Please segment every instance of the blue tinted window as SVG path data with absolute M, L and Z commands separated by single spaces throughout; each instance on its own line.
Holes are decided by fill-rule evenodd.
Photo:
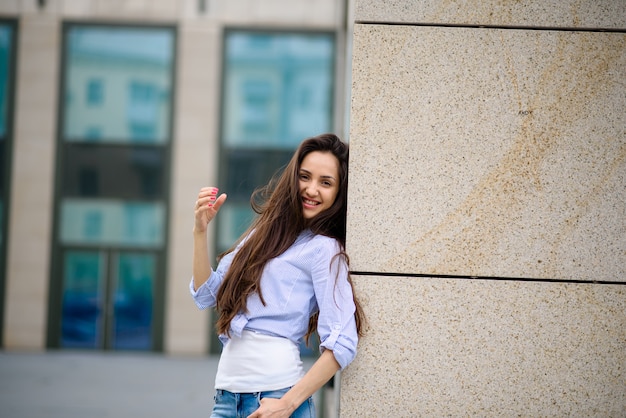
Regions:
M 165 199 L 167 153 L 164 147 L 151 145 L 141 146 L 137 145 L 129 146 L 80 142 L 82 143 L 65 143 L 60 148 L 63 153 L 64 162 L 60 168 L 62 180 L 61 192 L 64 197 L 91 197 L 126 199 Z
M 90 251 L 73 251 L 65 253 L 64 262 L 62 313 L 61 325 L 62 323 L 61 346 L 68 348 L 96 348 L 102 345 L 104 336 L 103 324 L 105 304 L 104 269 L 105 261 L 101 253 Z
M 164 205 L 160 203 L 153 203 L 107 200 L 98 199 L 64 199 L 61 205 L 60 218 L 60 243 L 71 245 L 90 245 L 99 244 L 155 248 L 159 248 L 164 244 L 165 228 L 165 214 Z
M 159 248 L 164 245 L 166 184 L 167 174 L 167 145 L 170 135 L 171 96 L 174 53 L 174 30 L 165 28 L 70 25 L 65 32 L 65 41 L 63 124 L 61 140 L 59 243 L 70 245 L 90 245 L 99 244 Z
M 167 222 L 168 170 L 174 63 L 174 28 L 105 26 L 69 24 L 64 29 L 63 100 L 60 110 L 62 123 L 59 142 L 57 242 L 55 248 L 62 257 L 54 257 L 53 272 L 63 271 L 62 333 L 59 344 L 64 347 L 152 350 L 159 347 L 160 321 L 155 329 L 153 299 L 163 291 L 163 272 L 155 267 L 164 256 Z
M 225 62 L 222 125 L 221 188 L 229 194 L 229 203 L 221 209 L 223 218 L 218 227 L 218 250 L 227 249 L 246 228 L 254 216 L 249 203 L 250 195 L 254 189 L 264 184 L 287 163 L 298 144 L 305 138 L 332 130 L 334 71 L 334 60 L 335 48 L 333 35 L 325 33 L 277 33 L 246 31 L 228 31 L 225 36 L 224 55 Z
M 0 141 L 6 140 L 5 139 L 7 132 L 9 97 L 9 80 L 11 68 L 11 63 L 13 39 L 13 28 L 8 25 L 0 23 Z
M 293 149 L 303 138 L 332 130 L 333 73 L 334 69 L 334 37 L 329 34 L 265 33 L 245 32 L 228 32 L 225 41 L 225 84 L 223 126 L 224 144 L 232 147 Z
M 172 74 L 174 55 L 174 34 L 171 30 L 151 28 L 90 27 L 76 26 L 68 29 L 66 36 L 66 70 L 64 80 L 65 97 L 63 135 L 67 141 L 83 141 L 96 139 L 107 142 L 140 142 L 163 143 L 168 140 L 170 128 Z M 94 126 L 99 127 L 100 132 L 94 137 Z
M 2 297 L 5 284 L 6 240 L 6 226 L 8 222 L 8 199 L 12 151 L 11 124 L 12 114 L 13 90 L 15 83 L 13 79 L 14 64 L 15 36 L 16 26 L 10 21 L 0 21 L 0 325 L 3 321 L 4 301 Z M 0 345 L 2 345 L 2 338 L 0 334 Z
M 156 272 L 156 258 L 153 254 L 130 253 L 123 253 L 118 256 L 117 271 L 117 283 L 113 297 L 114 311 L 113 337 L 112 346 L 117 349 L 150 349 L 152 342 L 153 283 Z
M 104 83 L 102 79 L 90 79 L 87 83 L 86 93 L 87 95 L 86 101 L 89 106 L 95 106 L 103 104 L 104 100 Z
M 153 333 L 153 290 L 156 273 L 156 255 L 147 253 L 117 253 L 108 258 L 105 252 L 93 251 L 67 251 L 64 260 L 65 271 L 63 285 L 61 346 L 65 348 L 103 348 L 148 350 L 152 347 Z M 112 275 L 107 270 L 106 265 L 109 258 L 114 262 L 111 267 Z M 111 286 L 105 285 L 109 281 Z

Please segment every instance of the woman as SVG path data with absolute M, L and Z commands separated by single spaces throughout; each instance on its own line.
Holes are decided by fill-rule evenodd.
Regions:
M 212 270 L 208 255 L 206 230 L 228 197 L 213 187 L 201 188 L 195 208 L 193 271 L 190 291 L 199 308 L 217 307 L 218 317 L 216 327 L 223 345 L 215 382 L 216 394 L 212 418 L 243 416 L 251 418 L 280 417 L 315 417 L 312 397 L 337 371 L 344 368 L 354 359 L 363 316 L 360 306 L 353 294 L 345 249 L 348 166 L 348 146 L 333 134 L 324 134 L 303 141 L 282 174 L 252 196 L 252 206 L 259 216 L 231 249 L 221 256 L 216 270 Z M 304 374 L 299 351 L 299 341 L 308 339 L 316 329 L 320 338 L 320 356 L 309 370 Z

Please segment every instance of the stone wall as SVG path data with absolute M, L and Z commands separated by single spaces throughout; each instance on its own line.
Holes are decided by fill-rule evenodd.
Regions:
M 626 407 L 626 127 L 626 2 L 609 0 L 423 2 L 358 0 L 355 7 L 350 138 L 351 146 L 348 241 L 356 292 L 361 297 L 370 323 L 356 360 L 342 375 L 340 415 L 349 417 L 450 416 L 623 416 Z

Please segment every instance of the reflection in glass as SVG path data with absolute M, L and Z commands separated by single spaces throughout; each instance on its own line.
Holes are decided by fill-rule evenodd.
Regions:
M 64 199 L 61 204 L 60 235 L 60 241 L 64 244 L 80 245 L 89 244 L 124 245 L 131 246 L 158 247 L 164 244 L 165 208 L 161 202 L 151 203 L 131 202 L 127 201 L 75 199 Z
M 229 204 L 222 208 L 224 219 L 219 224 L 217 248 L 219 252 L 227 249 L 246 228 L 255 215 L 249 204 L 250 194 L 258 187 L 267 183 L 271 176 L 287 164 L 295 148 L 305 138 L 332 130 L 334 65 L 334 35 L 327 33 L 276 33 L 232 30 L 226 32 L 224 43 L 225 64 L 222 124 L 221 187 L 229 196 Z
M 166 161 L 167 157 L 165 148 L 160 146 L 122 146 L 110 144 L 65 143 L 62 148 L 64 156 L 64 164 L 60 167 L 62 179 L 62 195 L 66 197 L 96 197 L 116 199 L 163 199 L 165 195 Z
M 170 123 L 170 101 L 172 82 L 174 31 L 157 28 L 88 27 L 73 26 L 68 29 L 66 37 L 67 58 L 64 83 L 65 89 L 63 137 L 69 141 L 142 142 L 153 143 L 165 143 L 169 135 Z
M 7 133 L 7 132 L 9 97 L 9 83 L 11 64 L 10 66 L 10 61 L 12 54 L 13 32 L 12 27 L 6 24 L 0 24 L 0 141 L 4 141 Z
M 0 168 L 0 258 L 3 254 L 4 232 L 4 217 L 5 185 L 5 174 L 6 170 Z M 4 165 L 6 162 L 5 149 L 5 145 L 7 141 L 2 137 L 0 137 L 0 160 Z
M 105 302 L 105 293 L 103 276 L 105 263 L 101 254 L 97 252 L 83 251 L 71 251 L 66 253 L 64 260 L 65 267 L 63 285 L 61 346 L 67 348 L 98 348 L 102 345 L 104 336 L 103 329 Z
M 234 150 L 224 150 L 222 154 L 222 164 L 227 164 L 229 174 L 227 178 L 224 186 L 228 192 L 229 199 L 248 202 L 251 194 L 259 185 L 266 184 L 270 179 L 274 175 L 287 165 L 293 153 L 293 150 L 276 150 L 260 149 L 256 150 L 246 149 L 236 149 Z
M 151 348 L 152 342 L 153 283 L 156 271 L 156 257 L 152 254 L 130 253 L 121 253 L 119 257 L 117 269 L 117 284 L 114 295 L 114 318 L 112 346 L 117 349 L 133 349 L 146 350 Z
M 86 99 L 87 105 L 92 106 L 97 106 L 103 104 L 104 100 L 104 81 L 100 78 L 88 80 L 87 85 L 87 89 L 86 93 L 87 95 Z
M 148 253 L 121 253 L 113 258 L 117 265 L 111 269 L 116 277 L 109 277 L 106 268 L 106 258 L 103 252 L 87 251 L 68 251 L 64 257 L 65 267 L 63 286 L 61 346 L 65 348 L 78 348 L 101 349 L 106 348 L 148 350 L 152 348 L 152 332 L 153 286 L 156 273 L 156 255 Z M 111 283 L 113 288 L 107 289 L 106 283 Z
M 226 33 L 225 46 L 225 57 L 226 63 L 223 126 L 224 143 L 228 147 L 239 147 L 293 149 L 303 138 L 332 130 L 332 125 L 334 37 L 330 34 L 267 33 L 234 31 Z
M 237 203 L 229 202 L 229 204 L 223 206 L 220 210 L 220 220 L 217 224 L 218 229 L 217 234 L 218 239 L 217 246 L 218 254 L 230 248 L 248 227 L 254 218 L 255 214 L 250 208 L 250 205 L 246 203 Z
M 5 201 L 7 192 L 6 187 L 8 172 L 5 168 L 8 164 L 8 158 L 10 158 L 6 151 L 7 147 L 8 122 L 9 108 L 10 103 L 9 96 L 9 87 L 13 38 L 13 30 L 11 25 L 0 23 L 0 268 L 4 268 L 2 262 L 4 250 L 4 229 Z M 0 273 L 1 278 L 2 272 Z
M 162 273 L 155 266 L 165 250 L 167 186 L 173 86 L 175 30 L 170 28 L 69 24 L 65 26 L 60 138 L 59 145 L 57 247 L 64 256 L 60 261 L 63 271 L 75 271 L 79 265 L 85 272 L 91 262 L 92 270 L 88 276 L 92 278 L 88 291 L 77 292 L 70 275 L 64 286 L 64 342 L 77 347 L 149 350 L 158 345 L 153 336 L 153 300 L 155 291 L 160 294 Z M 81 312 L 89 326 L 83 344 L 65 337 L 68 332 L 76 332 L 75 322 L 82 324 L 80 315 L 66 315 L 73 320 L 65 320 L 66 305 Z M 98 303 L 94 314 L 89 309 L 95 291 Z M 95 247 L 100 253 L 88 252 Z

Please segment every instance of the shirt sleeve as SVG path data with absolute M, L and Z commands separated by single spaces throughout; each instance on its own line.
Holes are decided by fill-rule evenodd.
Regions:
M 223 257 L 220 261 L 216 270 L 211 269 L 211 274 L 205 283 L 204 283 L 196 290 L 194 290 L 194 281 L 192 276 L 189 286 L 190 292 L 193 299 L 198 308 L 204 309 L 216 306 L 217 293 L 225 275 L 235 255 L 235 250 Z
M 356 328 L 355 313 L 356 308 L 354 303 L 352 287 L 348 281 L 348 265 L 343 255 L 338 255 L 340 251 L 338 243 L 334 240 L 327 239 L 328 245 L 323 246 L 320 250 L 319 258 L 315 264 L 313 271 L 313 282 L 319 309 L 318 332 L 320 339 L 320 348 L 322 352 L 327 349 L 332 351 L 342 370 L 353 361 L 356 355 L 358 336 Z

